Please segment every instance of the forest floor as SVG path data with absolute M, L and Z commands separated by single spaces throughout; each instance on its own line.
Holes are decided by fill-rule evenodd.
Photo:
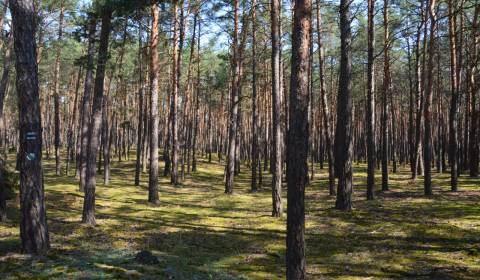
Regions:
M 223 164 L 200 161 L 198 173 L 187 175 L 180 187 L 171 187 L 168 178 L 161 178 L 159 187 L 160 207 L 154 207 L 146 203 L 148 174 L 143 174 L 141 187 L 133 187 L 134 161 L 113 162 L 111 185 L 107 187 L 99 183 L 97 188 L 96 227 L 80 225 L 83 199 L 74 177 L 55 177 L 52 160 L 45 162 L 45 185 L 48 221 L 52 249 L 45 257 L 34 257 L 20 253 L 18 200 L 9 202 L 9 222 L 0 225 L 0 279 L 116 279 L 120 278 L 161 279 L 285 279 L 285 239 L 286 217 L 275 219 L 271 217 L 271 195 L 269 185 L 264 185 L 258 193 L 249 193 L 250 175 L 245 166 L 242 174 L 235 179 L 235 195 L 225 195 L 223 191 Z M 424 198 L 422 180 L 412 184 L 407 168 L 390 177 L 390 191 L 377 193 L 376 201 L 365 201 L 365 165 L 355 165 L 355 186 L 354 211 L 347 213 L 333 210 L 334 198 L 327 195 L 326 170 L 317 169 L 316 178 L 306 191 L 306 217 L 307 266 L 309 279 L 384 279 L 393 278 L 416 279 L 477 279 L 480 274 L 480 180 L 461 176 L 458 193 L 449 192 L 449 174 L 434 174 L 434 196 Z M 138 263 L 133 259 L 140 250 L 149 250 L 160 260 L 159 264 L 148 265 Z M 264 182 L 269 182 L 269 177 L 264 176 Z

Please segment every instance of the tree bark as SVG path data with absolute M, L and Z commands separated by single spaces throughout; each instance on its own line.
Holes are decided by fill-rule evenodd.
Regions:
M 456 31 L 457 21 L 456 14 L 457 0 L 449 0 L 448 5 L 449 34 L 450 52 L 450 61 L 451 97 L 449 123 L 449 155 L 451 179 L 451 190 L 456 191 L 458 187 L 458 136 L 458 85 L 457 66 Z
M 384 45 L 384 74 L 383 87 L 382 110 L 382 146 L 382 191 L 387 191 L 389 188 L 389 172 L 388 168 L 389 156 L 389 140 L 390 136 L 389 127 L 389 117 L 388 119 L 389 111 L 388 100 L 391 93 L 390 59 L 389 52 L 390 48 L 389 23 L 388 0 L 384 0 Z
M 0 82 L 0 125 L 2 133 L 5 129 L 4 122 L 4 103 L 7 92 L 7 88 L 9 80 L 12 61 L 11 55 L 13 46 L 13 33 L 9 34 L 7 46 L 4 57 L 3 64 L 3 71 L 2 76 Z M 0 221 L 6 221 L 7 217 L 7 212 L 5 186 L 5 176 L 4 172 L 6 167 L 6 156 L 3 156 L 0 159 Z M 5 138 L 3 134 L 0 138 L 0 147 L 1 152 L 5 155 L 7 154 L 7 148 L 5 144 Z
M 14 37 L 14 46 L 16 57 L 16 86 L 18 98 L 20 137 L 20 201 L 21 213 L 20 232 L 22 251 L 26 253 L 43 254 L 50 248 L 49 237 L 46 216 L 43 180 L 42 157 L 42 133 L 38 78 L 38 68 L 36 60 L 35 21 L 35 13 L 33 0 L 10 0 L 11 7 Z
M 470 75 L 470 89 L 472 96 L 472 108 L 470 134 L 470 158 L 469 162 L 470 166 L 470 177 L 478 177 L 479 173 L 479 150 L 478 135 L 479 113 L 480 107 L 479 109 L 477 104 L 478 92 L 478 79 L 480 78 L 479 73 L 479 67 L 476 63 L 479 61 L 480 53 L 480 38 L 479 25 L 480 9 L 480 5 L 476 5 L 474 17 L 472 27 L 472 32 L 473 42 L 471 50 L 473 57 L 471 58 Z
M 159 204 L 158 185 L 158 129 L 158 79 L 159 81 L 158 72 L 158 43 L 159 13 L 160 9 L 157 4 L 152 4 L 152 25 L 150 39 L 150 158 L 149 181 L 149 185 L 148 202 L 157 205 Z
M 108 59 L 108 51 L 109 37 L 111 29 L 111 11 L 105 11 L 102 17 L 102 25 L 101 29 L 98 55 L 94 89 L 94 95 L 92 101 L 92 105 L 91 120 L 89 126 L 87 154 L 86 174 L 85 183 L 85 192 L 82 219 L 82 223 L 90 225 L 96 225 L 95 214 L 95 199 L 96 177 L 97 170 L 96 167 L 96 159 L 100 144 L 100 134 L 102 122 L 102 106 L 104 90 L 104 81 L 106 64 Z
M 86 181 L 87 157 L 88 152 L 87 148 L 88 144 L 89 127 L 90 117 L 91 95 L 93 83 L 94 60 L 95 50 L 95 46 L 97 18 L 96 14 L 90 14 L 89 17 L 88 43 L 86 76 L 84 84 L 84 94 L 82 104 L 81 136 L 80 159 L 80 180 L 79 191 L 84 192 Z
M 64 11 L 65 9 L 63 0 L 60 1 L 61 4 L 59 18 L 59 23 L 57 47 L 56 53 L 54 75 L 54 128 L 55 140 L 54 138 L 55 157 L 56 175 L 59 176 L 61 175 L 60 157 L 60 148 L 61 143 L 60 130 L 60 93 L 60 61 L 62 49 L 61 43 L 63 38 L 63 27 Z
M 271 27 L 272 49 L 271 59 L 272 83 L 272 135 L 273 139 L 272 143 L 273 147 L 272 152 L 272 164 L 273 168 L 272 173 L 272 217 L 279 217 L 283 215 L 281 195 L 282 175 L 282 140 L 283 140 L 281 124 L 281 98 L 282 94 L 280 73 L 281 51 L 280 16 L 281 12 L 279 0 L 271 0 Z
M 226 171 L 225 190 L 226 194 L 233 194 L 233 188 L 235 168 L 235 155 L 236 141 L 237 127 L 238 105 L 239 101 L 238 92 L 239 71 L 238 50 L 238 13 L 239 5 L 238 0 L 234 0 L 233 4 L 234 6 L 234 27 L 232 45 L 232 49 L 233 53 L 232 58 L 232 79 L 231 83 L 229 124 L 228 142 L 227 159 Z
M 308 77 L 311 36 L 310 32 L 312 4 L 310 0 L 296 0 L 295 3 L 292 34 L 292 48 L 290 94 L 290 114 L 287 147 L 287 184 L 288 188 L 287 201 L 288 205 L 287 210 L 287 230 L 286 275 L 287 279 L 291 280 L 306 279 L 305 239 L 305 206 L 304 202 L 305 194 L 305 188 L 308 183 L 308 140 L 309 136 L 308 113 L 309 89 Z
M 196 100 L 194 114 L 195 115 L 192 142 L 192 172 L 197 172 L 197 159 L 196 155 L 197 145 L 197 137 L 199 129 L 199 107 L 201 88 L 201 81 L 200 83 L 201 75 L 201 70 L 200 65 L 201 59 L 201 55 L 200 51 L 201 47 L 200 43 L 201 35 L 201 24 L 200 11 L 197 11 L 198 23 L 198 27 L 197 50 L 197 73 L 196 96 Z
M 432 195 L 431 169 L 432 155 L 432 126 L 431 105 L 433 101 L 433 71 L 434 65 L 435 45 L 436 43 L 435 36 L 437 20 L 436 13 L 436 0 L 430 0 L 429 7 L 429 12 L 431 21 L 430 30 L 429 55 L 428 66 L 428 84 L 426 90 L 424 114 L 425 125 L 424 146 L 424 195 Z
M 329 111 L 329 104 L 326 91 L 325 78 L 324 56 L 324 52 L 321 29 L 321 22 L 320 1 L 317 1 L 317 34 L 317 40 L 319 51 L 319 66 L 320 84 L 321 102 L 323 117 L 323 128 L 326 145 L 327 155 L 328 160 L 329 186 L 329 195 L 335 195 L 335 185 L 334 162 L 334 158 L 332 140 L 331 115 Z
M 251 192 L 255 192 L 258 190 L 257 179 L 257 173 L 259 161 L 258 142 L 258 120 L 257 97 L 257 60 L 256 47 L 257 41 L 256 37 L 257 31 L 257 27 L 256 10 L 257 4 L 256 0 L 253 0 L 252 3 L 252 123 L 251 130 L 252 128 L 251 155 L 252 160 L 251 167 Z
M 376 153 L 375 132 L 375 68 L 374 64 L 375 50 L 375 27 L 374 23 L 375 9 L 375 0 L 368 0 L 368 56 L 367 75 L 368 75 L 367 88 L 366 123 L 367 129 L 367 160 L 368 164 L 367 169 L 367 200 L 373 200 L 375 195 L 375 166 L 376 158 L 375 151 Z
M 335 137 L 336 156 L 335 161 L 337 169 L 338 181 L 337 190 L 336 209 L 348 211 L 352 209 L 352 203 L 353 181 L 352 174 L 353 143 L 352 126 L 353 112 L 351 87 L 352 65 L 352 57 L 351 48 L 352 38 L 350 25 L 351 21 L 350 6 L 352 1 L 346 0 L 341 0 L 340 5 L 340 20 L 341 42 L 341 54 L 340 67 L 339 88 L 337 101 L 338 105 L 337 112 L 337 123 Z
M 143 67 L 143 50 L 142 37 L 143 33 L 141 20 L 139 20 L 139 28 L 138 51 L 138 71 L 139 79 L 138 102 L 138 107 L 139 111 L 138 114 L 137 135 L 136 156 L 136 160 L 134 184 L 135 186 L 139 186 L 140 184 L 141 160 L 142 148 L 143 139 L 144 135 L 142 134 L 143 130 L 144 106 L 144 94 L 145 90 L 144 86 Z

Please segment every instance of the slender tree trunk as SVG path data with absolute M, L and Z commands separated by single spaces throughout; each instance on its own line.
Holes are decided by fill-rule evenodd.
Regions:
M 256 0 L 253 0 L 252 3 L 252 128 L 252 137 L 251 156 L 252 160 L 251 169 L 251 192 L 255 192 L 258 190 L 257 181 L 257 173 L 259 161 L 258 142 L 258 120 L 257 97 L 257 75 L 256 71 L 257 67 L 256 46 L 257 42 L 256 37 L 257 24 L 256 17 L 256 8 L 257 4 Z
M 478 84 L 479 74 L 479 67 L 477 64 L 479 60 L 480 54 L 480 38 L 479 25 L 480 9 L 480 5 L 476 5 L 474 17 L 472 27 L 472 31 L 473 41 L 471 51 L 473 53 L 473 57 L 471 58 L 470 75 L 470 89 L 472 96 L 472 108 L 470 134 L 470 158 L 469 162 L 470 166 L 470 177 L 478 177 L 479 173 L 479 146 L 478 135 L 479 113 L 480 108 L 477 104 L 478 92 L 479 88 Z
M 197 74 L 196 97 L 196 101 L 194 113 L 195 117 L 192 141 L 192 172 L 197 172 L 197 159 L 196 155 L 197 151 L 197 137 L 199 129 L 199 107 L 201 88 L 201 81 L 200 83 L 201 75 L 201 70 L 200 66 L 201 58 L 201 47 L 200 43 L 201 35 L 201 24 L 200 11 L 198 11 L 198 36 L 197 41 L 198 39 L 197 46 Z
M 456 28 L 457 24 L 456 16 L 457 0 L 449 0 L 448 4 L 449 12 L 449 32 L 450 54 L 450 60 L 451 98 L 449 122 L 449 133 L 450 137 L 449 142 L 449 154 L 451 178 L 451 191 L 457 191 L 458 179 L 458 145 L 457 147 L 458 139 L 458 87 L 457 64 L 457 56 L 456 41 L 457 32 Z
M 335 136 L 335 140 L 336 156 L 335 161 L 337 169 L 338 180 L 337 193 L 336 208 L 340 210 L 352 210 L 353 175 L 352 170 L 353 146 L 352 111 L 353 113 L 351 86 L 352 66 L 351 39 L 351 20 L 350 7 L 351 1 L 347 0 L 341 0 L 340 5 L 340 20 L 341 42 L 341 54 L 340 67 L 339 88 L 337 102 L 338 102 L 337 115 L 337 124 Z
M 389 53 L 390 48 L 389 23 L 388 0 L 384 0 L 384 43 L 385 47 L 384 52 L 384 74 L 383 87 L 382 110 L 382 154 L 382 191 L 387 191 L 389 188 L 389 173 L 388 169 L 389 155 L 389 140 L 390 134 L 389 129 L 389 122 L 388 117 L 389 113 L 388 104 L 388 98 L 391 92 L 390 62 L 390 58 Z
M 59 19 L 58 42 L 55 61 L 54 80 L 54 128 L 55 140 L 54 138 L 56 175 L 59 176 L 61 175 L 60 157 L 60 140 L 61 142 L 60 135 L 60 98 L 60 60 L 62 48 L 61 43 L 63 36 L 63 29 L 64 7 L 64 1 L 62 0 L 60 6 L 61 4 Z
M 149 181 L 149 185 L 148 202 L 157 205 L 159 204 L 158 185 L 158 137 L 159 133 L 158 128 L 158 85 L 159 81 L 158 54 L 158 42 L 159 20 L 160 7 L 156 4 L 152 4 L 152 24 L 150 40 L 150 158 Z
M 382 110 L 382 191 L 388 191 L 388 172 L 389 150 L 390 134 L 388 120 L 389 111 L 388 107 L 388 98 L 390 94 L 391 90 L 390 65 L 390 30 L 388 24 L 389 24 L 388 5 L 388 0 L 384 0 L 383 9 L 383 23 L 385 28 L 384 37 L 384 44 L 385 48 L 384 53 L 383 76 L 383 87 Z
M 327 97 L 325 81 L 324 52 L 321 29 L 321 22 L 320 1 L 317 1 L 317 31 L 318 33 L 317 40 L 319 51 L 319 64 L 320 84 L 321 102 L 323 117 L 323 130 L 325 135 L 326 149 L 327 150 L 329 181 L 329 195 L 335 195 L 335 185 L 334 162 L 334 158 L 332 140 L 331 115 L 329 111 L 329 105 Z
M 424 113 L 425 127 L 424 150 L 424 170 L 425 174 L 424 179 L 424 191 L 425 195 L 432 195 L 431 174 L 432 150 L 432 128 L 431 105 L 433 101 L 433 71 L 434 65 L 435 45 L 436 43 L 435 36 L 437 20 L 436 13 L 436 0 L 430 0 L 429 7 L 429 12 L 431 20 L 430 31 L 429 53 L 428 68 L 428 83 L 427 87 L 425 91 L 426 92 Z
M 271 0 L 271 20 L 272 56 L 271 68 L 272 74 L 272 116 L 273 120 L 272 127 L 272 141 L 273 149 L 272 164 L 273 168 L 272 173 L 272 217 L 279 217 L 283 215 L 281 195 L 282 175 L 282 140 L 283 140 L 281 124 L 281 99 L 282 93 L 281 84 L 280 67 L 281 57 L 280 40 L 281 36 L 280 31 L 280 15 L 281 13 L 279 0 Z
M 231 93 L 229 121 L 228 146 L 227 155 L 226 175 L 225 186 L 225 194 L 233 194 L 233 187 L 235 168 L 235 155 L 236 141 L 237 127 L 238 105 L 239 101 L 238 92 L 239 71 L 238 50 L 238 13 L 239 5 L 238 0 L 234 0 L 233 4 L 234 6 L 234 28 L 232 44 L 232 49 L 233 53 L 232 60 L 232 72 Z
M 92 101 L 92 117 L 89 126 L 87 153 L 87 160 L 85 184 L 85 192 L 82 219 L 82 223 L 90 225 L 96 225 L 95 214 L 95 199 L 96 177 L 96 159 L 100 143 L 100 135 L 102 120 L 102 107 L 104 87 L 104 81 L 106 64 L 108 59 L 108 51 L 109 37 L 111 29 L 111 11 L 106 11 L 102 16 L 102 25 L 101 29 L 98 55 L 96 72 L 94 90 L 94 95 Z
M 73 115 L 70 122 L 68 129 L 67 136 L 67 148 L 66 167 L 65 169 L 67 177 L 69 175 L 70 163 L 73 158 L 75 153 L 74 150 L 75 139 L 74 136 L 74 130 L 76 126 L 77 122 L 78 108 L 78 98 L 80 86 L 80 81 L 82 74 L 83 67 L 80 64 L 78 71 L 76 84 L 75 89 L 75 94 L 73 108 Z
M 20 143 L 20 204 L 21 212 L 20 232 L 22 251 L 26 253 L 44 254 L 50 247 L 45 207 L 42 161 L 42 133 L 38 78 L 38 67 L 36 61 L 35 22 L 35 13 L 33 0 L 11 0 L 10 5 L 12 16 L 14 39 L 14 46 L 16 57 L 16 72 L 17 76 L 16 85 L 19 111 Z
M 416 180 L 419 168 L 422 168 L 420 163 L 421 159 L 421 155 L 422 145 L 421 137 L 423 129 L 423 116 L 424 98 L 423 93 L 424 89 L 423 84 L 423 77 L 421 65 L 421 39 L 422 29 L 426 29 L 427 16 L 428 14 L 425 10 L 425 0 L 421 0 L 421 20 L 417 28 L 416 40 L 415 53 L 415 64 L 416 86 L 416 117 L 415 140 L 415 150 L 414 159 L 412 169 L 412 179 Z
M 177 53 L 174 73 L 175 77 L 175 81 L 173 85 L 171 111 L 171 127 L 172 131 L 171 135 L 172 139 L 172 143 L 171 178 L 171 184 L 175 186 L 179 184 L 178 175 L 179 147 L 178 126 L 178 97 L 180 93 L 181 78 L 182 68 L 182 57 L 184 37 L 185 32 L 184 19 L 184 13 L 183 0 L 175 3 L 175 10 L 177 10 L 179 5 L 181 14 L 179 20 L 177 16 L 174 17 L 176 21 L 180 21 L 179 29 L 179 33 L 178 48 L 176 48 Z M 177 44 L 176 40 L 173 44 Z
M 108 124 L 108 117 L 109 113 L 108 106 L 108 95 L 104 95 L 102 102 L 102 120 L 101 141 L 102 145 L 101 146 L 102 150 L 103 154 L 103 173 L 104 185 L 107 186 L 110 184 L 110 159 L 109 132 L 111 129 Z M 102 153 L 100 153 L 100 158 L 101 160 Z M 101 166 L 99 165 L 99 171 Z
M 13 32 L 9 35 L 7 47 L 5 53 L 3 64 L 3 71 L 0 83 L 0 120 L 1 132 L 5 131 L 4 120 L 4 103 L 7 92 L 7 88 L 9 80 L 9 75 L 12 63 L 11 54 L 13 46 Z M 7 217 L 7 212 L 5 186 L 5 174 L 4 174 L 6 167 L 6 156 L 2 156 L 0 159 L 0 222 L 6 221 Z M 0 147 L 4 155 L 8 154 L 7 153 L 7 148 L 8 148 L 5 144 L 6 137 L 1 136 Z
M 376 147 L 375 140 L 375 71 L 374 63 L 375 51 L 375 27 L 374 23 L 375 9 L 375 0 L 368 0 L 368 58 L 367 73 L 368 77 L 367 94 L 366 119 L 367 131 L 367 160 L 368 164 L 367 171 L 367 200 L 373 200 L 375 195 L 375 164 L 376 158 L 375 151 Z
M 87 157 L 88 152 L 87 148 L 88 144 L 88 138 L 89 132 L 91 95 L 93 83 L 94 58 L 95 52 L 95 46 L 97 18 L 96 14 L 90 14 L 89 24 L 88 39 L 87 62 L 86 76 L 84 86 L 84 93 L 82 105 L 81 137 L 80 160 L 80 180 L 79 191 L 84 192 L 86 181 Z
M 135 186 L 140 186 L 141 159 L 143 139 L 144 135 L 142 134 L 143 130 L 144 106 L 144 94 L 145 90 L 144 86 L 143 67 L 142 68 L 143 62 L 143 50 L 142 37 L 143 33 L 141 20 L 139 20 L 139 26 L 138 59 L 139 83 L 138 106 L 138 110 L 139 110 L 138 114 L 137 135 L 136 156 L 135 177 L 134 182 Z

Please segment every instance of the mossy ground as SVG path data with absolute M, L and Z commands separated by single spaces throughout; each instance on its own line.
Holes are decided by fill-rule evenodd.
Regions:
M 45 161 L 45 185 L 48 221 L 52 249 L 45 257 L 33 257 L 20 253 L 18 200 L 9 202 L 9 221 L 0 225 L 0 279 L 93 279 L 139 278 L 144 279 L 284 279 L 286 217 L 278 219 L 270 217 L 271 199 L 270 188 L 267 183 L 256 193 L 249 193 L 250 176 L 245 166 L 240 176 L 235 179 L 235 195 L 225 195 L 223 191 L 223 164 L 200 161 L 198 173 L 187 175 L 180 187 L 171 187 L 168 178 L 161 178 L 159 189 L 161 205 L 157 207 L 146 204 L 148 175 L 142 174 L 142 187 L 133 187 L 134 161 L 113 162 L 111 186 L 103 186 L 100 179 L 97 187 L 96 228 L 80 225 L 83 198 L 73 177 L 56 177 L 53 172 L 53 161 Z M 449 192 L 449 174 L 434 174 L 434 195 L 428 198 L 423 196 L 422 180 L 412 183 L 406 168 L 390 177 L 390 191 L 377 194 L 376 201 L 366 201 L 364 197 L 366 176 L 364 165 L 355 165 L 355 186 L 354 211 L 347 213 L 333 210 L 334 198 L 327 195 L 326 170 L 317 169 L 316 178 L 306 191 L 306 229 L 308 279 L 385 279 L 391 278 L 432 279 L 478 279 L 480 274 L 480 180 L 461 176 L 459 193 Z M 161 260 L 159 265 L 141 265 L 133 260 L 139 250 L 149 250 Z M 264 182 L 270 182 L 269 177 L 264 177 Z

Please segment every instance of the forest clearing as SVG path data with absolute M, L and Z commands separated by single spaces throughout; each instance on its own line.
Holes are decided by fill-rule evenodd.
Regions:
M 480 0 L 290 0 L 0 0 L 0 279 L 174 279 L 179 280 L 222 279 L 480 279 Z

